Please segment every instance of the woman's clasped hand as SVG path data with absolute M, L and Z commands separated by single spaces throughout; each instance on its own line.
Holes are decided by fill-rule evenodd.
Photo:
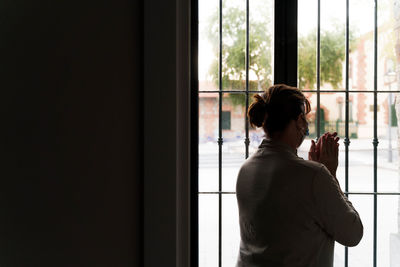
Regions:
M 339 142 L 338 144 L 339 138 L 336 132 L 333 133 L 327 132 L 318 139 L 317 144 L 313 139 L 309 152 L 309 160 L 319 162 L 325 165 L 332 175 L 336 177 L 336 172 L 338 165 Z

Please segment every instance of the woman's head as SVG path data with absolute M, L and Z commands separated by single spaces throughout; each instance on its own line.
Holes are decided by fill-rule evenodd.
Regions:
M 305 120 L 305 115 L 311 111 L 310 104 L 301 91 L 297 88 L 282 84 L 278 84 L 270 87 L 261 95 L 254 95 L 254 101 L 250 106 L 248 110 L 248 116 L 251 126 L 256 127 L 262 127 L 268 136 L 273 137 L 277 134 L 285 131 L 289 124 L 293 121 L 298 121 Z

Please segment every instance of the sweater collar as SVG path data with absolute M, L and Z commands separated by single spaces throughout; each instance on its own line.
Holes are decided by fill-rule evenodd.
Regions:
M 280 141 L 264 138 L 259 146 L 259 148 L 270 148 L 278 150 L 284 152 L 288 152 L 292 154 L 297 156 L 297 150 L 292 150 L 294 149 L 285 143 Z

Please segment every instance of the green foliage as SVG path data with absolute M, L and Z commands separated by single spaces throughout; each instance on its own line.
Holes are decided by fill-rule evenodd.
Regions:
M 321 32 L 320 53 L 320 80 L 321 84 L 331 84 L 334 89 L 340 88 L 342 79 L 342 65 L 345 58 L 345 31 L 344 27 L 338 26 L 333 30 L 326 30 Z M 299 38 L 298 45 L 299 88 L 302 89 L 306 88 L 309 89 L 314 89 L 316 86 L 316 53 L 317 49 L 316 44 L 316 31 L 314 30 L 307 35 Z M 351 51 L 356 45 L 354 34 L 354 30 L 349 31 L 349 50 Z
M 320 60 L 321 64 L 321 84 L 330 83 L 334 88 L 338 88 L 341 86 L 340 83 L 342 80 L 342 64 L 345 59 L 345 36 L 344 31 L 325 31 L 321 33 L 321 56 Z
M 246 15 L 245 10 L 237 7 L 226 7 L 224 4 L 223 11 L 223 28 L 222 71 L 222 85 L 224 89 L 237 90 L 241 90 L 245 88 L 245 80 L 246 74 L 245 70 L 246 52 Z M 270 22 L 265 14 L 264 16 L 256 16 L 257 19 L 250 17 L 249 25 L 249 72 L 256 76 L 258 81 L 257 86 L 253 89 L 264 89 L 271 85 L 271 45 Z M 211 15 L 207 28 L 208 30 L 208 38 L 212 45 L 216 56 L 210 68 L 209 73 L 213 80 L 218 84 L 219 58 L 219 14 L 217 11 Z
M 298 43 L 298 66 L 299 84 L 299 88 L 304 89 L 302 88 L 307 88 L 312 89 L 312 88 L 316 82 L 316 38 L 315 34 L 311 33 L 304 37 L 299 38 Z
M 246 105 L 245 98 L 245 94 L 229 94 L 229 97 L 233 106 L 237 106 L 239 105 L 244 106 Z M 252 93 L 249 93 L 249 105 L 253 100 L 253 96 L 256 94 Z
M 222 38 L 223 42 L 222 53 L 222 89 L 235 90 L 241 90 L 245 89 L 245 79 L 246 75 L 245 68 L 246 44 L 246 14 L 244 9 L 236 7 L 227 7 L 223 5 L 223 21 Z M 263 90 L 267 88 L 272 84 L 271 53 L 272 42 L 271 41 L 271 30 L 272 24 L 268 17 L 261 14 L 267 14 L 268 6 L 264 6 L 257 9 L 260 15 L 250 16 L 249 35 L 249 71 L 250 75 L 258 79 L 255 81 L 250 81 L 249 90 Z M 334 31 L 321 31 L 321 84 L 328 83 L 335 89 L 340 87 L 342 79 L 342 64 L 345 58 L 345 34 L 344 27 L 336 27 Z M 314 30 L 307 35 L 300 37 L 298 42 L 299 52 L 298 58 L 299 80 L 299 88 L 313 89 L 316 85 L 316 35 Z M 206 28 L 208 39 L 212 45 L 214 54 L 216 55 L 209 70 L 209 74 L 215 83 L 218 84 L 219 66 L 219 13 L 217 9 L 210 17 Z M 245 96 L 242 94 L 230 94 L 229 96 L 233 105 L 245 105 Z M 350 32 L 350 50 L 354 45 L 354 41 L 353 34 Z

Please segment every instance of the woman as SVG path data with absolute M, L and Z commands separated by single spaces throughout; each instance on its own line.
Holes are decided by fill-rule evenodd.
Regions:
M 297 150 L 308 133 L 308 124 L 305 117 L 310 110 L 310 104 L 299 89 L 281 84 L 270 87 L 262 96 L 255 95 L 255 100 L 248 109 L 248 116 L 251 126 L 262 127 L 266 135 L 258 149 L 241 167 L 238 176 L 236 188 L 239 213 L 241 240 L 239 256 L 237 263 L 238 267 L 256 266 L 325 267 L 333 266 L 334 240 L 346 246 L 356 246 L 363 236 L 363 226 L 358 213 L 341 190 L 336 177 L 336 171 L 338 164 L 338 137 L 334 134 L 326 133 L 316 143 L 312 141 L 308 160 L 297 157 Z

